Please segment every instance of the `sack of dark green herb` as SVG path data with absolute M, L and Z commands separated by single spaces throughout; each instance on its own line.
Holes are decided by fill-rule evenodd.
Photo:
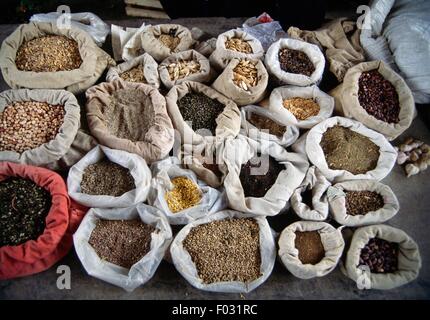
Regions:
M 5 82 L 13 89 L 23 88 L 40 89 L 64 89 L 74 93 L 81 93 L 94 84 L 99 78 L 107 67 L 116 65 L 112 58 L 95 44 L 92 38 L 85 32 L 75 27 L 60 29 L 53 23 L 32 23 L 20 25 L 3 43 L 0 52 L 0 65 Z
M 172 231 L 168 222 L 161 212 L 155 208 L 142 203 L 126 208 L 104 209 L 96 208 L 89 211 L 73 237 L 76 252 L 81 262 L 88 274 L 102 280 L 122 288 L 130 292 L 144 284 L 152 278 L 164 256 L 172 238 Z
M 393 192 L 390 187 L 377 181 L 371 180 L 353 180 L 339 183 L 329 188 L 327 192 L 328 200 L 330 211 L 333 217 L 339 224 L 352 227 L 374 224 L 383 223 L 387 221 L 396 215 L 399 209 L 399 203 L 396 196 Z
M 266 216 L 272 216 L 281 212 L 287 205 L 292 193 L 300 184 L 303 180 L 309 165 L 305 157 L 295 153 L 287 152 L 286 149 L 271 141 L 262 140 L 258 142 L 241 135 L 235 139 L 231 139 L 225 142 L 224 159 L 227 166 L 228 173 L 224 181 L 224 185 L 229 205 L 233 209 L 243 212 Z
M 366 179 L 381 180 L 389 174 L 395 163 L 397 155 L 396 151 L 383 135 L 366 127 L 357 121 L 341 117 L 332 117 L 322 122 L 315 126 L 308 132 L 305 143 L 305 150 L 310 162 L 316 166 L 329 181 L 339 182 L 347 180 L 359 180 Z
M 87 100 L 86 104 L 88 125 L 93 136 L 97 138 L 100 144 L 116 149 L 138 154 L 149 163 L 164 158 L 171 150 L 174 140 L 174 132 L 172 124 L 166 109 L 165 98 L 153 87 L 145 84 L 125 82 L 118 79 L 108 83 L 102 83 L 87 90 L 86 94 Z
M 294 125 L 300 128 L 307 129 L 311 128 L 315 125 L 328 118 L 332 115 L 334 108 L 334 99 L 330 96 L 322 91 L 316 86 L 303 87 L 291 86 L 283 86 L 273 90 L 270 96 L 270 103 L 268 109 L 276 113 L 280 119 L 287 123 Z
M 273 269 L 276 256 L 276 249 L 272 232 L 267 221 L 264 217 L 260 217 L 231 210 L 224 210 L 194 221 L 182 228 L 173 241 L 170 248 L 173 263 L 180 274 L 193 286 L 201 290 L 217 292 L 246 293 L 252 291 L 266 281 Z M 224 237 L 229 234 L 229 241 Z
M 402 230 L 386 225 L 374 225 L 359 228 L 354 232 L 350 246 L 347 253 L 342 272 L 364 289 L 379 289 L 386 290 L 395 288 L 409 283 L 417 278 L 421 267 L 421 259 L 418 246 L 415 241 L 411 238 Z
M 127 207 L 145 201 L 150 190 L 151 178 L 151 173 L 144 159 L 137 155 L 123 151 L 111 149 L 103 146 L 97 146 L 92 150 L 70 169 L 67 180 L 67 183 L 70 197 L 79 203 L 88 207 L 103 208 L 110 208 Z
M 211 64 L 217 71 L 221 71 L 226 68 L 226 67 L 233 58 L 257 60 L 255 59 L 262 59 L 264 55 L 264 50 L 259 40 L 247 33 L 239 29 L 233 29 L 219 35 L 216 42 L 216 48 L 209 58 Z
M 188 144 L 199 144 L 208 142 L 224 140 L 229 137 L 233 138 L 240 132 L 240 112 L 237 106 L 234 102 L 215 90 L 201 83 L 187 81 L 173 87 L 166 96 L 166 102 L 169 115 L 172 120 L 174 128 L 179 131 L 183 143 Z
M 43 168 L 2 161 L 0 165 L 0 263 L 0 280 L 8 279 L 25 276 L 41 272 L 48 269 L 64 257 L 72 247 L 72 236 L 88 208 L 78 205 L 68 197 L 66 186 L 62 177 L 54 172 Z
M 283 38 L 272 44 L 267 51 L 265 58 L 265 64 L 269 73 L 275 80 L 281 84 L 286 84 L 300 86 L 308 86 L 317 84 L 321 81 L 325 65 L 325 59 L 323 54 L 317 46 L 303 41 Z
M 307 221 L 300 221 L 292 224 L 283 230 L 278 242 L 279 246 L 279 257 L 286 268 L 295 276 L 302 279 L 307 279 L 325 276 L 335 269 L 342 255 L 345 245 L 341 230 L 342 227 L 337 229 L 325 222 Z
M 413 120 L 415 113 L 415 104 L 411 91 L 401 76 L 396 73 L 381 61 L 372 61 L 359 64 L 354 67 L 349 69 L 345 76 L 343 83 L 329 93 L 335 98 L 336 112 L 346 117 L 353 118 L 361 122 L 368 127 L 383 134 L 389 140 L 393 140 L 409 128 Z
M 254 105 L 249 105 L 241 108 L 241 120 L 242 134 L 254 140 L 259 141 L 263 140 L 272 141 L 284 147 L 287 147 L 293 144 L 297 139 L 299 135 L 299 131 L 296 126 L 288 124 L 280 119 L 278 114 L 267 109 Z
M 146 53 L 142 55 L 120 64 L 114 67 L 109 68 L 106 78 L 107 81 L 112 81 L 116 79 L 121 79 L 127 82 L 142 83 L 150 85 L 156 88 L 160 88 L 160 82 L 158 70 L 158 63 L 148 54 Z
M 214 188 L 209 187 L 207 184 L 197 178 L 196 174 L 190 170 L 181 168 L 179 159 L 174 157 L 170 157 L 152 164 L 151 169 L 153 175 L 151 191 L 147 201 L 155 207 L 159 208 L 166 216 L 170 224 L 186 224 L 197 219 L 221 210 L 226 207 L 226 202 L 221 192 Z
M 305 178 L 301 184 L 293 193 L 290 200 L 292 208 L 297 215 L 304 220 L 322 221 L 327 219 L 329 211 L 329 206 L 326 191 L 332 185 L 315 166 L 311 166 L 306 174 Z
M 233 58 L 218 78 L 213 82 L 212 87 L 234 101 L 237 105 L 242 106 L 258 102 L 264 98 L 268 81 L 268 75 L 263 63 L 260 59 L 253 60 Z

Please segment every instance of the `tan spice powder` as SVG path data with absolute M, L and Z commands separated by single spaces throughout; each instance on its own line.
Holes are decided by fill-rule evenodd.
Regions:
M 297 97 L 292 98 L 283 100 L 283 106 L 293 114 L 296 119 L 301 120 L 305 120 L 309 118 L 318 115 L 320 110 L 320 106 L 312 99 L 303 98 Z
M 295 241 L 295 247 L 297 248 L 299 255 L 299 260 L 304 264 L 310 264 L 314 265 L 320 262 L 325 256 L 325 250 L 322 243 L 320 235 L 318 231 L 307 231 L 303 232 L 297 231 L 295 233 L 296 236 Z
M 174 187 L 172 190 L 165 193 L 165 198 L 169 208 L 174 214 L 178 212 L 194 206 L 198 204 L 202 197 L 199 187 L 190 179 L 186 177 L 174 177 L 171 181 Z

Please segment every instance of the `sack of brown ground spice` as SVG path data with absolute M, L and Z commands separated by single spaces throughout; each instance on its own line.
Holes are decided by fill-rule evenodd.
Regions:
M 302 279 L 308 279 L 316 277 L 321 277 L 326 275 L 335 269 L 342 255 L 345 244 L 341 231 L 342 227 L 337 229 L 325 222 L 305 221 L 299 221 L 290 225 L 283 230 L 278 241 L 279 249 L 278 253 L 284 266 L 295 276 Z
M 322 221 L 327 219 L 329 211 L 329 207 L 326 192 L 331 185 L 331 184 L 315 166 L 311 166 L 307 172 L 305 178 L 301 184 L 293 193 L 290 200 L 291 206 L 296 214 L 301 218 L 305 220 Z
M 381 180 L 390 173 L 396 161 L 397 153 L 393 147 L 383 135 L 365 127 L 364 125 L 357 121 L 341 117 L 332 117 L 313 127 L 307 134 L 305 147 L 308 158 L 323 174 L 330 181 L 339 182 L 347 180 L 368 179 Z
M 328 202 L 330 207 L 330 211 L 333 217 L 339 224 L 351 227 L 382 223 L 387 221 L 396 215 L 399 209 L 399 202 L 390 187 L 377 181 L 371 180 L 352 180 L 339 183 L 329 188 L 327 192 Z
M 32 23 L 20 25 L 9 37 L 4 40 L 0 52 L 0 65 L 4 80 L 12 88 L 65 89 L 73 93 L 81 93 L 95 83 L 107 67 L 115 65 L 113 59 L 105 52 L 97 46 L 89 34 L 75 27 L 59 29 L 55 23 Z
M 402 77 L 391 69 L 381 61 L 371 61 L 362 63 L 349 69 L 346 74 L 343 83 L 329 93 L 335 98 L 336 112 L 347 117 L 356 119 L 368 127 L 383 134 L 389 141 L 393 140 L 409 128 L 413 120 L 415 113 L 415 104 L 411 91 Z
M 267 51 L 265 58 L 265 64 L 269 74 L 275 78 L 281 84 L 287 84 L 299 86 L 308 86 L 319 83 L 323 75 L 325 64 L 325 58 L 318 46 L 303 41 L 292 39 L 287 39 L 283 38 L 272 44 Z
M 343 273 L 363 288 L 368 289 L 379 289 L 386 290 L 398 287 L 415 280 L 418 276 L 421 265 L 421 259 L 418 246 L 415 241 L 408 236 L 404 231 L 387 225 L 374 225 L 359 228 L 354 232 L 351 243 L 346 255 L 346 259 L 344 265 L 341 269 Z
M 118 79 L 108 83 L 102 83 L 87 90 L 86 94 L 87 100 L 86 104 L 88 125 L 93 136 L 102 144 L 114 149 L 122 150 L 140 155 L 149 163 L 164 158 L 171 150 L 174 140 L 174 132 L 172 124 L 167 112 L 164 98 L 157 89 L 145 84 L 125 82 Z
M 82 222 L 79 228 L 73 237 L 76 252 L 82 264 L 89 275 L 123 288 L 129 292 L 144 284 L 152 278 L 164 256 L 172 238 L 172 231 L 166 219 L 158 209 L 142 203 L 128 208 L 102 209 L 98 208 L 90 210 Z
M 230 210 L 225 210 L 192 222 L 180 230 L 170 246 L 170 251 L 174 265 L 180 274 L 193 286 L 201 290 L 217 292 L 248 293 L 264 283 L 270 275 L 274 267 L 276 256 L 276 249 L 273 235 L 266 218 Z
M 110 208 L 127 207 L 145 201 L 150 190 L 151 178 L 151 173 L 144 159 L 135 154 L 129 153 L 124 151 L 111 149 L 103 146 L 97 146 L 92 150 L 70 169 L 68 174 L 67 183 L 70 197 L 79 203 L 94 208 Z

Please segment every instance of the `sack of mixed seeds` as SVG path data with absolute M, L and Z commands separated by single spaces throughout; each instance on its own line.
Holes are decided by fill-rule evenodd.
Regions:
M 327 219 L 329 211 L 329 206 L 326 191 L 332 185 L 315 166 L 311 166 L 308 171 L 302 183 L 293 193 L 290 200 L 292 208 L 297 215 L 304 220 L 322 221 Z
M 307 129 L 311 128 L 315 125 L 328 118 L 332 115 L 334 107 L 334 99 L 330 96 L 322 91 L 316 86 L 303 87 L 291 86 L 283 86 L 273 90 L 270 96 L 269 110 L 274 112 L 287 123 L 294 125 L 300 128 Z
M 343 83 L 336 88 L 330 93 L 335 99 L 337 113 L 358 120 L 368 127 L 383 134 L 389 140 L 393 140 L 409 128 L 413 120 L 415 113 L 415 104 L 411 91 L 401 76 L 396 73 L 381 61 L 372 61 L 359 64 L 348 70 L 345 76 Z
M 230 208 L 243 212 L 266 216 L 272 216 L 277 214 L 283 210 L 288 204 L 289 199 L 293 192 L 300 184 L 304 178 L 309 165 L 305 157 L 299 154 L 287 152 L 286 149 L 271 141 L 262 140 L 258 142 L 241 135 L 235 139 L 231 139 L 225 142 L 224 159 L 227 166 L 228 173 L 224 181 L 224 185 Z
M 418 246 L 415 241 L 408 236 L 404 231 L 387 225 L 373 225 L 359 228 L 354 232 L 342 271 L 346 275 L 353 280 L 363 288 L 368 289 L 376 289 L 389 290 L 403 285 L 415 280 L 418 276 L 421 265 L 421 259 Z
M 152 278 L 164 256 L 172 238 L 172 231 L 166 219 L 158 209 L 142 203 L 128 208 L 103 209 L 97 208 L 90 210 L 84 219 L 73 237 L 76 252 L 81 262 L 88 274 L 102 280 L 122 288 L 130 292 L 144 284 Z
M 85 32 L 75 27 L 60 29 L 53 23 L 32 23 L 20 25 L 9 37 L 4 40 L 0 52 L 0 66 L 5 82 L 12 88 L 65 89 L 73 93 L 81 93 L 94 84 L 102 74 L 106 68 L 115 64 L 112 58 L 95 44 L 92 38 Z
M 217 39 L 215 51 L 209 57 L 211 64 L 217 71 L 221 71 L 226 68 L 226 67 L 233 58 L 257 60 L 255 59 L 262 59 L 264 55 L 264 50 L 259 40 L 247 33 L 239 29 L 233 29 L 219 35 Z
M 333 217 L 339 224 L 352 227 L 374 224 L 383 223 L 387 221 L 396 215 L 399 209 L 399 203 L 396 196 L 389 186 L 373 180 L 352 180 L 339 183 L 329 188 L 327 192 L 328 201 Z
M 158 70 L 158 63 L 148 54 L 146 53 L 142 55 L 120 64 L 114 67 L 109 68 L 106 77 L 106 81 L 112 81 L 116 79 L 121 79 L 127 82 L 131 82 L 148 84 L 156 88 L 160 88 L 160 82 Z
M 368 179 L 381 180 L 389 174 L 395 163 L 397 155 L 396 151 L 383 135 L 365 127 L 364 125 L 357 121 L 341 117 L 332 117 L 320 123 L 312 128 L 307 135 L 305 149 L 310 162 L 314 164 L 323 174 L 330 181 L 339 182 L 347 180 L 355 180 Z
M 198 179 L 193 171 L 186 169 L 180 168 L 180 162 L 178 158 L 170 157 L 151 165 L 151 169 L 153 175 L 151 191 L 148 200 L 150 204 L 160 209 L 166 216 L 170 224 L 186 224 L 200 218 L 221 210 L 226 207 L 226 202 L 222 194 L 217 189 L 209 187 L 206 183 Z
M 213 82 L 212 87 L 234 101 L 237 105 L 242 106 L 258 102 L 264 98 L 268 81 L 268 75 L 263 63 L 260 59 L 253 60 L 233 58 L 218 78 Z
M 272 44 L 267 51 L 265 58 L 265 64 L 268 71 L 280 84 L 287 84 L 299 86 L 308 86 L 319 83 L 323 75 L 325 64 L 325 58 L 318 46 L 299 40 L 283 38 Z
M 145 84 L 125 82 L 118 79 L 108 83 L 102 83 L 87 90 L 86 94 L 87 100 L 86 104 L 88 125 L 93 136 L 103 145 L 116 149 L 138 154 L 149 163 L 164 158 L 171 150 L 174 140 L 174 132 L 172 123 L 167 112 L 164 98 L 155 88 Z
M 181 229 L 171 244 L 170 251 L 174 265 L 178 271 L 190 284 L 198 289 L 215 292 L 248 293 L 264 283 L 270 275 L 274 267 L 276 255 L 276 249 L 272 232 L 267 221 L 264 217 L 260 217 L 231 210 L 224 210 L 192 222 Z M 229 237 L 227 242 L 225 237 L 227 233 Z
M 324 276 L 333 271 L 337 265 L 342 255 L 345 245 L 344 240 L 342 236 L 341 227 L 337 229 L 325 222 L 307 221 L 299 221 L 290 225 L 283 230 L 278 241 L 279 249 L 278 253 L 284 266 L 295 276 L 302 279 L 307 279 Z

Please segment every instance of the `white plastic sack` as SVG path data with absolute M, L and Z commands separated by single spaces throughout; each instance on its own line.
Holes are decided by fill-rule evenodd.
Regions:
M 128 27 L 124 28 L 124 27 L 113 24 L 111 26 L 111 37 L 113 56 L 116 62 L 117 61 L 123 60 L 122 55 L 123 49 L 125 45 L 136 32 L 139 28 L 132 28 Z M 143 23 L 141 27 L 142 28 L 145 24 Z
M 145 53 L 144 49 L 142 47 L 142 41 L 141 36 L 145 30 L 152 25 L 147 25 L 146 26 L 144 22 L 138 29 L 129 29 L 125 31 L 125 35 L 122 31 L 122 37 L 127 39 L 123 45 L 121 49 L 121 56 L 124 61 L 128 61 Z M 114 37 L 114 35 L 111 36 Z

